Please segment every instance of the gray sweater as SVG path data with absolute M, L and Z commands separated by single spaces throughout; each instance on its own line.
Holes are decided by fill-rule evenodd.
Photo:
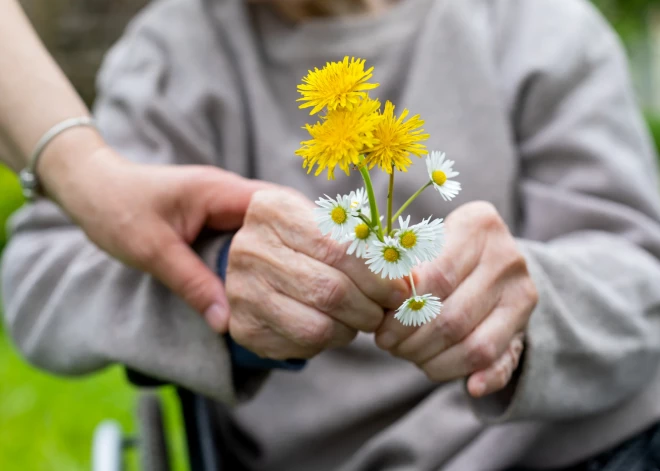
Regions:
M 232 384 L 226 345 L 197 315 L 151 277 L 121 265 L 96 249 L 52 204 L 43 201 L 22 210 L 13 220 L 13 237 L 5 254 L 2 277 L 6 320 L 16 344 L 33 364 L 59 374 L 81 375 L 118 363 L 185 386 L 233 406 L 234 418 L 264 446 L 264 457 L 252 465 L 258 470 L 495 470 L 518 463 L 544 468 L 569 464 L 612 446 L 660 419 L 660 203 L 656 189 L 655 157 L 633 98 L 621 47 L 604 21 L 585 0 L 404 0 L 380 17 L 314 20 L 293 28 L 262 6 L 250 11 L 238 0 L 163 0 L 146 9 L 107 58 L 99 79 L 98 121 L 107 140 L 126 156 L 141 162 L 212 165 L 297 188 L 311 198 L 357 188 L 359 176 L 328 181 L 306 175 L 295 153 L 309 115 L 296 107 L 296 85 L 307 70 L 347 55 L 360 56 L 376 67 L 377 95 L 425 117 L 430 149 L 442 149 L 456 162 L 464 192 L 448 205 L 430 192 L 419 200 L 414 218 L 429 214 L 440 217 L 469 200 L 491 200 L 517 237 L 541 296 L 530 321 L 523 370 L 508 390 L 478 401 L 468 399 L 462 382 L 431 384 L 415 366 L 378 350 L 370 335 L 360 335 L 349 347 L 321 353 L 300 373 L 275 372 L 250 391 Z M 407 175 L 400 179 L 395 206 L 413 192 L 426 170 L 418 160 Z M 212 267 L 223 238 L 218 235 L 198 242 L 198 251 Z M 382 195 L 388 182 L 378 174 L 375 188 Z

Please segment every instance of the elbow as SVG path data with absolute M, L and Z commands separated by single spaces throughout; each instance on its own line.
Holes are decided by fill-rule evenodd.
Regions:
M 2 311 L 7 332 L 18 351 L 26 361 L 38 368 L 58 375 L 73 376 L 83 375 L 97 370 L 105 366 L 104 362 L 93 353 L 77 334 L 78 329 L 76 321 L 63 312 L 63 306 L 59 299 L 57 284 L 51 285 L 46 281 L 57 277 L 44 277 L 39 274 L 39 265 L 28 257 L 21 257 L 22 250 L 16 250 L 14 241 L 6 248 L 2 262 L 2 271 L 0 271 Z
M 22 358 L 38 369 L 57 375 L 66 376 L 79 376 L 89 374 L 105 367 L 106 363 L 95 355 L 65 331 L 52 326 L 47 316 L 41 317 L 38 313 L 20 305 L 15 306 L 8 302 L 4 313 L 7 332 Z

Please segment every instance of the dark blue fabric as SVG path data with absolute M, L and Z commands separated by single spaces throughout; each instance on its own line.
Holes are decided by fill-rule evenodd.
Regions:
M 306 360 L 291 360 L 281 361 L 262 358 L 238 344 L 227 334 L 226 338 L 232 361 L 233 367 L 238 368 L 262 370 L 269 369 L 280 369 L 292 371 L 298 371 L 304 368 L 306 364 Z M 231 243 L 231 239 L 229 239 L 222 248 L 218 256 L 217 265 L 217 272 L 221 279 L 225 281 L 228 263 L 228 256 Z

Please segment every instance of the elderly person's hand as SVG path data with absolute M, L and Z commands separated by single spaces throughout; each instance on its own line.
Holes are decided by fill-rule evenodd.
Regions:
M 420 266 L 414 275 L 420 293 L 430 292 L 444 299 L 443 311 L 435 320 L 421 327 L 404 327 L 389 314 L 377 333 L 376 342 L 382 348 L 419 366 L 432 381 L 441 382 L 469 376 L 468 389 L 471 395 L 478 397 L 498 391 L 507 385 L 517 365 L 523 348 L 522 335 L 537 301 L 537 290 L 527 270 L 525 261 L 507 227 L 493 206 L 487 203 L 476 202 L 462 206 L 450 214 L 446 221 L 447 240 L 444 252 L 438 259 Z
M 48 196 L 55 200 L 84 231 L 91 240 L 103 250 L 127 264 L 152 274 L 204 315 L 211 327 L 220 332 L 227 332 L 229 316 L 229 309 L 223 285 L 216 273 L 206 266 L 190 247 L 204 227 L 225 231 L 234 230 L 240 227 L 251 197 L 256 190 L 267 187 L 267 183 L 246 179 L 215 167 L 144 165 L 130 162 L 105 145 L 91 130 L 80 128 L 71 130 L 52 143 L 42 161 L 39 169 Z M 62 158 L 69 155 L 76 158 Z
M 310 358 L 325 349 L 346 345 L 353 339 L 358 331 L 373 332 L 381 325 L 384 317 L 384 307 L 391 309 L 399 306 L 408 296 L 408 285 L 401 280 L 389 281 L 373 275 L 361 259 L 346 255 L 346 246 L 322 236 L 313 217 L 313 203 L 292 190 L 278 190 L 257 191 L 252 198 L 241 230 L 235 235 L 230 250 L 226 289 L 231 308 L 230 333 L 235 342 L 263 357 L 273 359 Z

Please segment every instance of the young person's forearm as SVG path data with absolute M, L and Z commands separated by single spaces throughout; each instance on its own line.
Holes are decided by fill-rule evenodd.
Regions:
M 0 76 L 0 159 L 16 171 L 26 166 L 29 156 L 40 137 L 51 127 L 67 118 L 86 115 L 90 112 L 70 83 L 42 44 L 21 8 L 16 0 L 0 0 L 0 70 L 4 71 Z

